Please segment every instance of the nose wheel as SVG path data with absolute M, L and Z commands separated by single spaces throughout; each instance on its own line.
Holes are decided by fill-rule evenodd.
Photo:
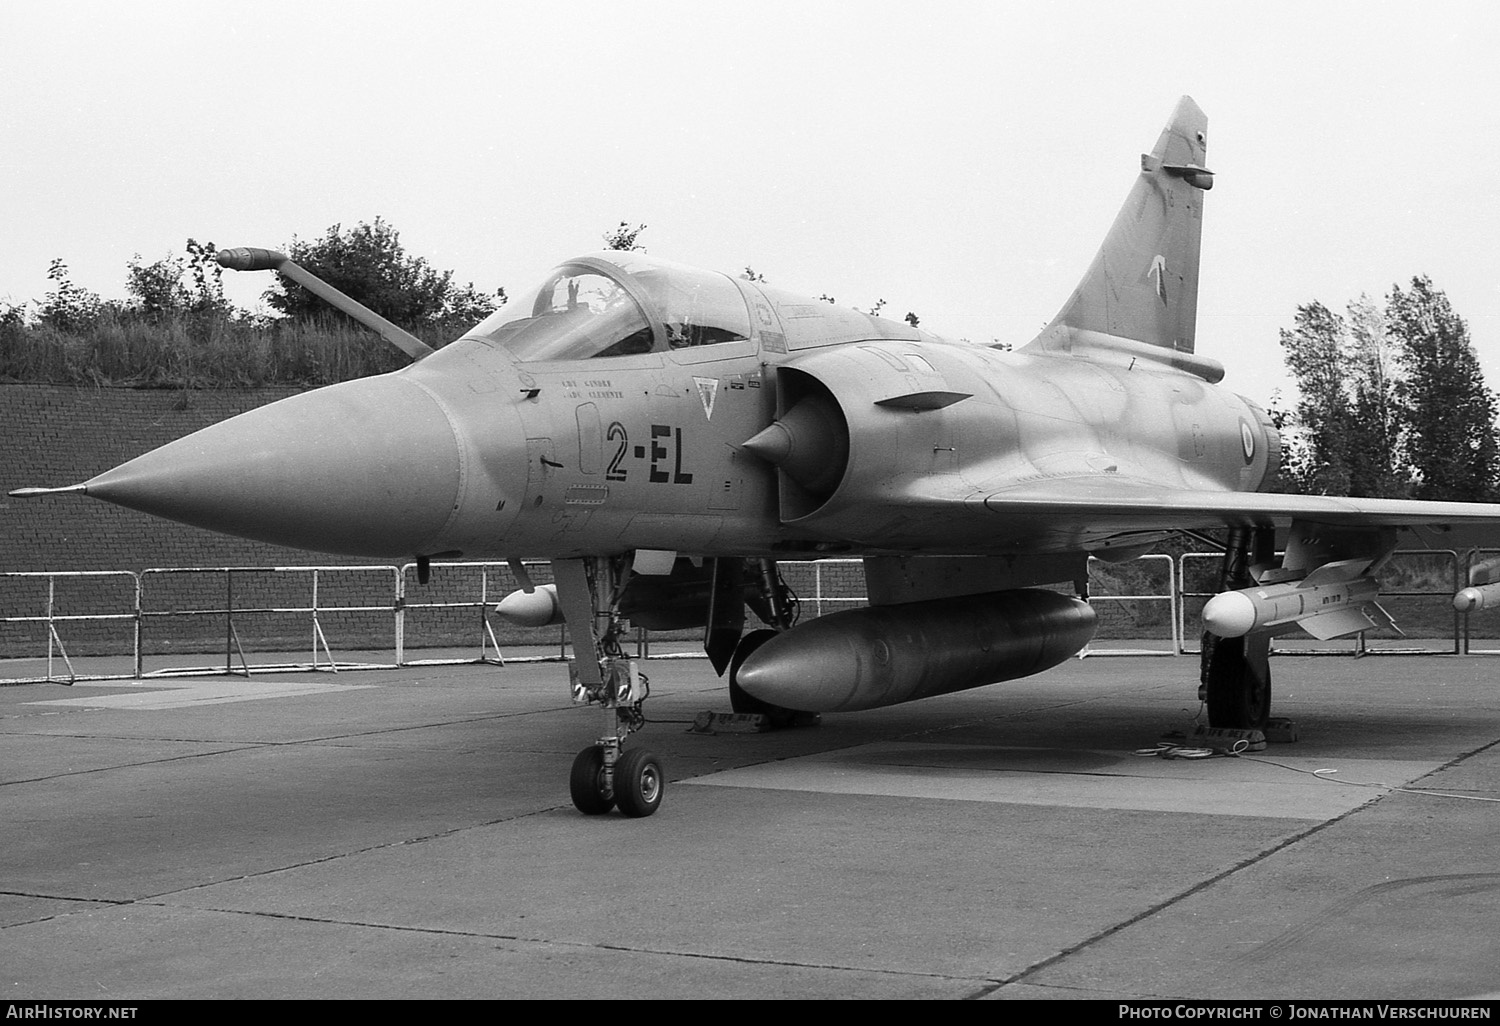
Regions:
M 570 778 L 570 788 L 572 800 L 576 808 L 585 815 L 601 815 L 609 812 L 616 805 L 611 776 L 606 770 L 603 745 L 592 745 L 579 752 L 573 763 Z
M 626 817 L 639 818 L 652 815 L 660 806 L 665 790 L 665 778 L 660 760 L 655 754 L 643 749 L 633 749 L 624 753 L 616 764 L 614 773 L 615 799 L 618 808 Z
M 654 814 L 660 806 L 665 790 L 665 775 L 660 758 L 648 750 L 636 748 L 626 751 L 623 747 L 625 738 L 646 724 L 640 707 L 649 693 L 649 682 L 632 661 L 617 655 L 607 655 L 601 664 L 601 682 L 596 687 L 575 679 L 572 691 L 577 702 L 600 705 L 605 719 L 605 731 L 595 743 L 577 753 L 570 774 L 570 793 L 575 807 L 586 815 L 602 815 L 617 807 L 625 817 L 640 818 Z
M 570 777 L 570 792 L 575 807 L 584 815 L 602 815 L 617 807 L 626 818 L 642 818 L 654 814 L 660 806 L 665 792 L 665 775 L 660 758 L 645 748 L 621 752 L 617 741 L 610 739 L 582 749 L 574 760 Z

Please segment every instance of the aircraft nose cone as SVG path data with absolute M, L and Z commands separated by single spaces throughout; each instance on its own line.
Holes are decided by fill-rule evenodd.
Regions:
M 422 554 L 452 516 L 462 482 L 459 444 L 447 415 L 425 388 L 397 374 L 346 382 L 288 398 L 209 427 L 143 455 L 85 482 L 85 493 L 116 504 L 207 529 L 268 542 L 329 553 L 389 557 Z

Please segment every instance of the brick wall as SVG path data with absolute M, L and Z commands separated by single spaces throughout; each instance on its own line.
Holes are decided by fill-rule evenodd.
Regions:
M 210 391 L 147 390 L 14 384 L 0 386 L 0 423 L 4 424 L 5 444 L 0 450 L 0 491 L 31 485 L 61 486 L 79 482 L 143 453 L 213 423 L 293 394 L 290 388 Z M 68 495 L 21 500 L 0 496 L 0 571 L 126 569 L 173 566 L 310 564 L 320 561 L 316 555 L 209 533 L 80 496 Z
M 0 386 L 0 423 L 4 423 L 4 445 L 0 447 L 0 572 L 141 570 L 160 567 L 270 566 L 371 563 L 376 561 L 324 556 L 207 532 L 73 494 L 18 500 L 2 494 L 20 486 L 74 484 L 208 425 L 295 393 L 293 388 L 193 391 L 10 384 Z M 58 579 L 54 593 L 55 612 L 81 614 L 130 610 L 135 589 L 129 578 Z M 155 651 L 194 646 L 204 637 L 223 639 L 223 619 L 175 618 L 153 621 L 149 647 Z M 70 652 L 129 650 L 130 623 L 72 623 L 64 634 Z M 158 599 L 205 607 L 221 604 L 225 583 L 221 574 L 185 580 L 154 579 Z M 47 581 L 0 577 L 0 616 L 37 615 L 47 607 Z M 34 654 L 38 643 L 45 646 L 45 628 L 35 624 L 0 624 L 0 657 Z M 285 636 L 304 640 L 306 616 L 267 616 L 239 628 L 262 643 Z M 308 582 L 299 575 L 274 594 L 242 587 L 241 601 L 280 605 L 303 605 Z M 357 634 L 371 641 L 388 635 L 389 616 L 369 615 Z M 334 582 L 328 582 L 321 601 L 338 601 Z

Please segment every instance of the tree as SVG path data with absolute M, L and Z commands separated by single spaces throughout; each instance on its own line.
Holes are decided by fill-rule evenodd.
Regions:
M 471 324 L 478 322 L 503 305 L 508 301 L 508 296 L 503 286 L 498 288 L 492 293 L 480 292 L 471 282 L 463 286 L 453 288 L 446 300 L 442 319 Z
M 1295 413 L 1304 431 L 1310 458 L 1292 480 L 1299 489 L 1314 493 L 1349 494 L 1351 479 L 1349 456 L 1350 411 L 1345 390 L 1348 363 L 1345 342 L 1347 327 L 1344 319 L 1316 301 L 1297 308 L 1294 328 L 1280 330 L 1280 340 L 1288 367 L 1297 383 L 1300 396 Z
M 181 313 L 190 305 L 191 298 L 182 281 L 187 269 L 182 258 L 170 254 L 155 263 L 143 266 L 141 256 L 137 252 L 127 264 L 126 290 L 130 297 L 130 306 L 149 318 L 159 319 Z
M 377 217 L 373 223 L 363 222 L 346 232 L 336 223 L 314 242 L 295 240 L 285 248 L 289 257 L 313 274 L 393 322 L 411 328 L 451 318 L 478 319 L 504 303 L 503 289 L 489 294 L 453 283 L 453 271 L 436 271 L 424 258 L 407 255 L 396 229 Z M 264 294 L 265 301 L 275 309 L 299 319 L 320 315 L 328 309 L 324 302 L 289 280 L 278 276 L 276 286 Z
M 1350 414 L 1345 456 L 1350 475 L 1350 495 L 1408 497 L 1411 491 L 1411 473 L 1402 449 L 1404 424 L 1396 391 L 1398 377 L 1393 345 L 1386 330 L 1385 316 L 1367 294 L 1362 294 L 1348 306 L 1348 334 Z
M 1365 294 L 1349 304 L 1346 319 L 1316 301 L 1298 308 L 1294 329 L 1280 331 L 1281 343 L 1300 394 L 1281 477 L 1295 491 L 1377 497 L 1477 500 L 1492 494 L 1500 464 L 1495 431 L 1496 399 L 1486 388 L 1463 321 L 1452 310 L 1446 298 L 1425 276 L 1413 279 L 1410 291 L 1392 288 L 1383 311 Z
M 99 295 L 71 281 L 67 265 L 58 257 L 52 261 L 46 277 L 57 284 L 40 305 L 38 316 L 42 322 L 58 330 L 68 332 L 77 331 L 90 326 L 97 320 L 105 305 Z
M 645 224 L 631 225 L 623 220 L 617 227 L 603 234 L 603 238 L 607 249 L 619 251 L 644 251 L 644 247 L 637 244 L 638 237 L 649 227 Z
M 1406 427 L 1406 447 L 1417 478 L 1416 496 L 1426 499 L 1479 501 L 1494 495 L 1500 455 L 1495 433 L 1496 397 L 1486 386 L 1464 322 L 1453 310 L 1445 294 L 1426 276 L 1413 277 L 1408 291 L 1395 285 L 1387 298 L 1386 321 L 1404 374 L 1396 389 Z
M 192 281 L 190 307 L 198 313 L 215 313 L 227 316 L 234 311 L 233 305 L 224 297 L 222 280 L 223 268 L 217 263 L 217 248 L 213 242 L 199 243 L 190 237 L 186 243 L 187 261 Z

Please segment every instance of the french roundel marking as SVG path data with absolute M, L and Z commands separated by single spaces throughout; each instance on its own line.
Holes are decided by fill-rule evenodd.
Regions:
M 1249 425 L 1242 420 L 1240 424 L 1242 445 L 1245 460 L 1249 462 L 1253 460 L 1256 448 L 1254 435 Z

